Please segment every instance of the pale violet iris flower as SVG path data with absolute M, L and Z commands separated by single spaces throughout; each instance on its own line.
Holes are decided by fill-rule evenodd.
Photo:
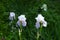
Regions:
M 15 19 L 15 13 L 14 12 L 10 12 L 9 20 L 11 20 L 11 21 Z
M 37 14 L 39 15 L 35 18 L 36 20 L 37 21 L 35 25 L 37 29 L 41 26 L 40 25 L 44 26 L 45 28 L 47 26 L 47 22 L 45 21 L 43 16 L 41 14 Z
M 42 9 L 45 11 L 47 11 L 47 4 L 43 4 L 41 8 Z
M 26 25 L 27 24 L 25 15 L 21 15 L 19 16 L 18 17 L 17 26 L 20 26 L 21 25 L 25 27 Z
M 10 26 L 12 22 L 15 18 L 15 13 L 14 12 L 10 12 L 9 18 L 10 22 L 9 24 Z

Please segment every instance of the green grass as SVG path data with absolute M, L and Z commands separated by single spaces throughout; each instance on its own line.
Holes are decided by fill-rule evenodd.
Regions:
M 36 40 L 35 35 L 36 37 L 36 31 L 37 33 L 35 26 L 35 22 L 36 22 L 35 18 L 38 14 L 42 14 L 45 18 L 45 19 L 48 23 L 48 24 L 46 28 L 43 27 L 42 34 L 42 35 L 39 40 L 60 40 L 60 0 L 0 0 L 0 40 L 4 39 L 7 40 L 19 40 L 18 29 L 15 25 L 18 19 L 17 17 L 22 14 L 26 15 L 27 21 L 28 22 L 26 28 L 23 28 L 22 37 L 23 40 Z M 16 16 L 16 20 L 14 20 L 12 25 L 10 26 L 9 27 L 9 22 L 10 22 L 8 18 L 9 16 L 9 12 L 11 12 L 11 11 L 15 12 Z M 48 9 L 47 12 L 42 11 L 38 12 L 39 7 L 43 6 L 41 5 L 45 3 L 46 3 L 48 5 Z M 10 28 L 13 26 L 13 27 L 17 29 L 13 29 L 14 32 L 11 32 L 12 29 Z

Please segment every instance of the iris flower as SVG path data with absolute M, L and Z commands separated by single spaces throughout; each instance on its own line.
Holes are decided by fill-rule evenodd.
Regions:
M 42 9 L 45 11 L 47 11 L 47 4 L 43 4 L 41 8 Z
M 35 18 L 36 20 L 37 21 L 35 25 L 37 29 L 41 26 L 40 25 L 44 26 L 45 28 L 47 26 L 47 22 L 45 21 L 43 16 L 41 14 L 37 14 L 39 15 Z
M 27 22 L 26 24 L 26 19 L 25 15 L 22 15 L 18 16 L 17 26 L 18 24 L 18 26 L 23 25 L 21 26 L 26 26 Z
M 10 12 L 10 14 L 9 18 L 11 21 L 15 19 L 15 13 L 14 12 Z

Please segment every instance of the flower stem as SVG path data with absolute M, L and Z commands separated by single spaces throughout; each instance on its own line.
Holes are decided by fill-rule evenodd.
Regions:
M 20 30 L 19 28 L 19 34 L 20 40 L 23 40 L 21 39 L 22 29 Z
M 41 37 L 42 28 L 42 24 L 40 27 L 40 35 Z
M 20 40 L 22 40 L 21 35 L 22 37 L 22 24 L 20 25 L 19 34 Z
M 39 32 L 37 28 L 37 40 L 39 40 L 39 36 L 41 36 L 42 26 L 41 24 L 40 29 L 40 30 Z
M 37 31 L 37 40 L 39 39 L 39 31 Z
M 42 28 L 42 24 L 40 27 L 40 35 L 41 37 Z

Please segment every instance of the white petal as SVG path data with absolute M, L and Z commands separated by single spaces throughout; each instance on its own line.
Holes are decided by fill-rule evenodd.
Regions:
M 19 18 L 18 19 L 21 21 L 25 21 L 26 20 L 25 15 L 21 15 L 17 17 Z
M 34 19 L 38 20 L 36 21 L 39 22 L 45 19 L 44 18 L 41 14 L 37 14 L 39 15 Z
M 40 27 L 40 23 L 38 22 L 36 22 L 36 25 L 35 25 L 37 29 Z
M 44 11 L 47 11 L 47 8 L 45 8 Z
M 15 14 L 14 12 L 10 12 L 10 16 L 12 17 L 16 15 Z
M 22 21 L 22 26 L 26 26 L 27 22 L 26 24 L 26 21 Z
M 47 27 L 47 22 L 45 21 L 43 21 L 43 26 L 46 27 Z

